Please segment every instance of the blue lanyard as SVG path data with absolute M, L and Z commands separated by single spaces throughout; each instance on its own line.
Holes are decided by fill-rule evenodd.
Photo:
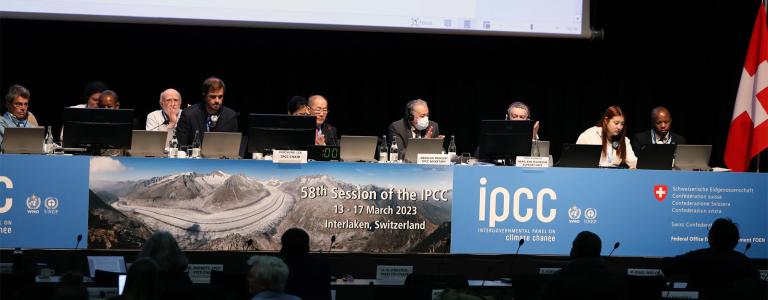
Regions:
M 7 112 L 4 114 L 4 118 L 6 118 L 12 124 L 17 127 L 24 128 L 28 127 L 28 119 L 23 120 L 19 120 L 14 117 L 14 116 L 9 113 L 11 112 Z

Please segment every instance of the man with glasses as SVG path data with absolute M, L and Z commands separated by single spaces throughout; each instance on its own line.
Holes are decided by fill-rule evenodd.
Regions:
M 180 145 L 191 145 L 195 137 L 195 132 L 199 131 L 202 139 L 203 132 L 238 132 L 238 113 L 235 111 L 223 105 L 225 89 L 225 84 L 221 79 L 214 77 L 210 77 L 203 82 L 202 87 L 202 93 L 204 101 L 186 108 L 182 112 L 176 127 L 176 135 Z
M 337 129 L 333 126 L 325 122 L 327 119 L 329 111 L 328 108 L 328 103 L 325 97 L 321 95 L 312 95 L 309 99 L 310 112 L 316 116 L 316 128 L 315 145 L 329 145 L 334 146 L 338 145 L 338 136 Z
M 0 151 L 3 151 L 3 141 L 5 128 L 12 127 L 20 127 L 24 128 L 37 127 L 38 125 L 36 120 L 32 113 L 28 111 L 30 94 L 28 90 L 22 86 L 18 85 L 14 85 L 10 87 L 5 99 L 5 105 L 6 111 L 0 119 Z

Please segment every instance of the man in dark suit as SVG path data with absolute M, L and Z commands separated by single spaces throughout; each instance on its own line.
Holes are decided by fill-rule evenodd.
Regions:
M 651 112 L 651 122 L 653 126 L 653 129 L 636 134 L 631 141 L 634 152 L 637 153 L 642 145 L 653 144 L 686 144 L 686 140 L 683 136 L 670 132 L 672 121 L 671 115 L 667 108 L 660 106 L 655 108 Z
M 420 138 L 436 138 L 440 137 L 438 123 L 429 120 L 429 109 L 426 101 L 419 99 L 409 101 L 406 105 L 405 114 L 404 118 L 391 123 L 388 130 L 389 139 L 396 142 L 399 150 L 399 159 L 403 158 L 407 149 L 409 139 Z
M 214 77 L 210 77 L 203 82 L 202 86 L 203 102 L 191 106 L 183 110 L 177 124 L 176 132 L 175 133 L 180 145 L 191 145 L 195 137 L 196 131 L 199 131 L 201 139 L 204 132 L 238 132 L 238 113 L 230 108 L 223 106 L 225 88 L 225 84 L 221 79 Z
M 336 128 L 326 122 L 329 112 L 328 107 L 328 103 L 325 97 L 321 95 L 312 95 L 309 99 L 308 103 L 310 108 L 310 112 L 316 116 L 316 132 L 315 145 L 328 145 L 335 146 L 339 145 L 338 133 Z

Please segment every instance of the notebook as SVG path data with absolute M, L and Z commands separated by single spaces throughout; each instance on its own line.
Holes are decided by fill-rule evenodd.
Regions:
M 203 136 L 203 144 L 201 150 L 202 157 L 207 158 L 240 158 L 241 133 L 221 132 L 205 132 Z
M 666 170 L 671 170 L 673 165 L 675 149 L 677 145 L 675 144 L 643 144 L 645 145 L 640 145 L 635 154 L 638 158 L 637 169 Z
M 422 138 L 420 139 L 409 139 L 407 148 L 405 154 L 405 162 L 417 163 L 417 158 L 419 153 L 424 154 L 438 154 L 442 153 L 443 149 L 443 138 Z
M 45 136 L 45 127 L 25 128 L 9 127 L 5 129 L 5 136 L 3 140 L 3 145 L 4 153 L 11 154 L 40 154 L 44 153 L 43 148 Z
M 350 136 L 342 135 L 340 142 L 341 160 L 347 162 L 357 162 L 361 161 L 366 162 L 376 161 L 375 156 L 377 148 L 378 138 L 375 136 Z
M 165 157 L 165 143 L 168 133 L 167 131 L 158 131 L 132 130 L 132 138 L 131 149 L 128 151 L 130 156 L 157 157 Z
M 558 166 L 563 167 L 595 168 L 599 166 L 602 145 L 564 144 Z
M 709 163 L 712 147 L 711 145 L 687 145 L 681 144 L 677 145 L 674 157 L 674 169 L 679 170 L 695 170 L 699 171 L 703 170 L 707 171 L 711 170 Z

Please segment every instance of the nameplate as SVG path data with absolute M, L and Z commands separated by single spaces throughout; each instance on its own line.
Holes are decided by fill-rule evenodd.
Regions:
M 516 162 L 515 166 L 519 167 L 534 168 L 545 168 L 550 166 L 549 157 L 544 157 L 522 156 L 516 156 Z
M 640 269 L 628 268 L 627 271 L 627 275 L 632 276 L 650 277 L 659 276 L 663 276 L 663 272 L 659 269 Z
M 440 300 L 444 291 L 444 289 L 433 289 L 432 292 L 431 299 L 434 300 Z
M 539 275 L 552 275 L 561 269 L 562 268 L 539 268 Z
M 308 151 L 290 150 L 274 150 L 272 158 L 273 163 L 280 163 L 303 164 L 307 164 Z
M 413 272 L 413 266 L 405 266 L 383 265 L 377 265 L 376 278 L 377 280 L 386 281 L 405 281 L 406 277 Z
M 448 154 L 425 154 L 419 153 L 417 156 L 417 164 L 441 165 L 450 165 L 451 160 L 451 156 Z
M 196 284 L 209 284 L 211 277 L 211 271 L 215 270 L 218 271 L 224 271 L 223 264 L 188 264 L 188 275 L 191 281 Z

